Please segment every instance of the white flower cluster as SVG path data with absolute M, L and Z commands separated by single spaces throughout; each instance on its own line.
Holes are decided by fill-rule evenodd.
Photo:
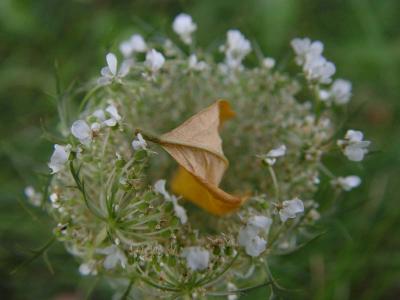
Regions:
M 329 90 L 321 89 L 319 93 L 320 100 L 324 102 L 330 103 L 331 102 L 335 103 L 337 105 L 343 105 L 348 103 L 351 97 L 352 86 L 350 82 L 346 80 L 342 79 L 336 79 L 332 84 L 332 85 Z
M 127 75 L 129 71 L 130 65 L 127 61 L 124 61 L 121 65 L 119 69 L 118 68 L 118 61 L 114 53 L 107 53 L 106 58 L 107 66 L 103 67 L 101 70 L 101 76 L 98 80 L 98 84 L 101 85 L 107 85 L 115 81 L 116 82 L 120 83 L 122 82 L 122 78 L 126 76 Z
M 227 33 L 227 37 L 226 44 L 220 48 L 225 54 L 225 65 L 229 69 L 242 69 L 242 62 L 245 57 L 251 52 L 251 45 L 250 43 L 239 30 L 229 30 Z
M 162 195 L 166 201 L 172 202 L 176 216 L 179 218 L 182 224 L 184 224 L 188 221 L 187 215 L 185 210 L 182 206 L 178 204 L 178 200 L 174 195 L 170 195 L 166 190 L 165 186 L 166 182 L 166 180 L 159 180 L 154 184 L 154 188 L 156 192 Z
M 147 46 L 145 41 L 142 36 L 138 34 L 134 34 L 127 40 L 121 43 L 119 48 L 121 52 L 125 58 L 129 58 L 135 53 L 139 53 L 144 52 L 147 50 Z
M 344 190 L 345 191 L 349 191 L 357 187 L 361 184 L 361 180 L 358 176 L 352 175 L 351 176 L 343 177 L 339 177 L 333 180 L 332 181 L 332 185 L 337 186 Z
M 304 205 L 301 199 L 296 198 L 292 200 L 287 200 L 283 201 L 281 206 L 279 209 L 279 215 L 282 222 L 286 222 L 288 219 L 292 218 L 296 218 L 297 214 L 305 212 L 304 211 Z
M 24 193 L 27 198 L 31 204 L 35 206 L 39 206 L 41 205 L 43 196 L 42 193 L 38 192 L 32 186 L 28 186 L 24 189 Z
M 269 151 L 266 155 L 260 156 L 268 165 L 273 166 L 276 162 L 277 158 L 284 156 L 286 154 L 286 150 L 287 150 L 285 145 L 282 145 Z
M 54 147 L 54 151 L 52 155 L 48 164 L 49 168 L 52 170 L 52 174 L 56 173 L 62 170 L 68 160 L 71 150 L 71 145 L 62 146 L 62 145 L 55 144 Z
M 371 142 L 363 140 L 364 136 L 361 131 L 351 130 L 347 130 L 344 140 L 337 140 L 337 144 L 342 150 L 344 154 L 349 160 L 354 161 L 363 161 L 364 157 L 368 152 L 368 148 Z
M 263 216 L 252 216 L 248 221 L 246 225 L 240 229 L 238 239 L 239 244 L 244 247 L 247 254 L 251 256 L 256 257 L 260 255 L 266 248 L 267 242 L 264 238 L 259 235 L 264 236 L 268 235 L 269 230 L 272 223 L 272 221 L 270 218 Z
M 311 42 L 311 40 L 307 38 L 301 39 L 296 37 L 291 43 L 294 50 L 296 54 L 296 63 L 301 66 L 306 77 L 309 81 L 317 83 L 326 84 L 331 83 L 331 77 L 335 74 L 336 70 L 335 65 L 331 62 L 327 61 L 322 55 L 323 50 L 324 48 L 322 43 L 318 41 Z
M 200 271 L 205 269 L 208 267 L 210 258 L 210 254 L 207 250 L 200 247 L 187 247 L 185 248 L 184 248 L 181 254 L 182 257 L 186 258 L 186 262 L 189 269 L 193 271 L 197 271 L 198 270 Z
M 324 165 L 324 155 L 338 148 L 352 161 L 363 161 L 370 144 L 360 131 L 348 130 L 344 138 L 334 143 L 336 111 L 331 104 L 344 105 L 350 101 L 352 84 L 344 79 L 333 80 L 335 65 L 323 58 L 323 43 L 306 38 L 292 40 L 296 63 L 301 66 L 306 81 L 274 69 L 276 62 L 273 58 L 262 56 L 257 66 L 247 67 L 245 58 L 252 54 L 251 42 L 237 29 L 227 31 L 225 43 L 220 48 L 224 55 L 223 61 L 216 61 L 213 54 L 196 49 L 193 37 L 198 26 L 188 14 L 178 14 L 172 24 L 172 29 L 183 43 L 166 38 L 161 43 L 135 34 L 120 44 L 121 64 L 113 52 L 106 55 L 106 66 L 85 99 L 85 107 L 72 124 L 64 143 L 56 144 L 48 164 L 52 174 L 48 200 L 31 186 L 26 188 L 25 193 L 31 204 L 45 206 L 56 222 L 55 234 L 81 262 L 79 270 L 82 275 L 104 274 L 128 280 L 133 273 L 136 277 L 133 287 L 137 299 L 162 292 L 168 297 L 185 296 L 203 298 L 221 292 L 231 300 L 238 299 L 236 293 L 256 282 L 271 282 L 270 274 L 261 271 L 277 251 L 296 250 L 299 244 L 307 241 L 313 233 L 310 229 L 324 214 L 314 196 L 317 190 L 327 185 L 318 183 L 330 180 L 333 188 L 348 192 L 362 183 L 356 175 L 337 177 Z M 239 209 L 220 218 L 179 199 L 180 195 L 174 195 L 174 177 L 176 164 L 157 145 L 158 135 L 173 128 L 218 99 L 228 99 L 237 116 L 221 128 L 225 155 L 230 159 L 229 172 L 224 173 L 223 190 L 205 196 L 211 205 L 218 205 L 214 197 L 228 199 L 230 195 L 251 194 Z M 311 90 L 311 99 L 303 99 L 298 86 Z M 165 178 L 169 179 L 172 191 L 167 191 Z M 210 163 L 206 158 L 202 163 Z
M 173 29 L 179 36 L 185 44 L 191 44 L 192 42 L 192 36 L 193 32 L 195 32 L 197 28 L 197 26 L 193 21 L 191 16 L 183 13 L 182 13 L 177 16 L 176 17 L 173 22 Z

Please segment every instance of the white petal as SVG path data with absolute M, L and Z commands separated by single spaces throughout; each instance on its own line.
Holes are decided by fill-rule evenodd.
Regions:
M 153 49 L 146 53 L 146 59 L 145 64 L 154 72 L 158 71 L 164 64 L 165 60 L 164 56 L 159 52 L 154 49 Z
M 208 251 L 203 248 L 197 247 L 187 247 L 183 249 L 181 256 L 185 258 L 186 258 L 186 262 L 189 269 L 193 271 L 206 269 L 208 267 L 210 255 Z
M 132 54 L 133 50 L 132 46 L 130 41 L 125 41 L 120 44 L 119 48 L 124 57 L 128 57 Z
M 50 161 L 48 165 L 52 170 L 53 174 L 58 172 L 64 168 L 65 164 L 68 160 L 68 159 L 70 152 L 70 145 L 65 146 L 57 145 L 58 144 L 54 145 L 54 151 L 50 159 Z
M 272 223 L 272 219 L 264 216 L 254 216 L 249 219 L 248 224 L 249 225 L 262 230 L 267 231 L 268 231 Z
M 265 67 L 267 69 L 272 69 L 275 65 L 276 64 L 275 59 L 268 57 L 266 58 L 264 58 L 262 62 L 263 67 Z
M 142 36 L 138 34 L 134 34 L 131 38 L 130 40 L 131 46 L 133 50 L 133 51 L 138 52 L 145 52 L 147 48 L 146 42 L 144 40 Z
M 356 146 L 355 146 L 350 145 L 345 148 L 344 153 L 347 157 L 349 160 L 359 162 L 357 161 L 362 161 L 364 157 L 366 151 L 363 149 Z
M 353 142 L 359 142 L 363 140 L 363 133 L 361 131 L 353 130 L 348 130 L 346 133 L 345 138 Z
M 113 127 L 117 125 L 117 121 L 113 118 L 111 118 L 106 120 L 105 119 L 104 124 L 109 127 Z
M 80 274 L 85 276 L 89 275 L 92 271 L 91 267 L 88 263 L 84 263 L 79 266 L 79 270 Z
M 349 191 L 354 188 L 359 186 L 361 183 L 361 179 L 357 176 L 349 176 L 345 177 L 339 177 L 337 180 L 338 183 L 343 190 L 348 191 Z
M 283 208 L 279 209 L 279 214 L 282 222 L 286 222 L 288 218 L 295 218 L 296 214 L 304 212 L 304 206 L 303 202 L 299 199 L 295 198 L 297 199 L 283 201 L 282 204 Z
M 173 22 L 173 29 L 180 37 L 184 43 L 189 44 L 190 44 L 192 40 L 191 36 L 194 31 L 196 31 L 197 27 L 197 26 L 193 21 L 190 15 L 189 15 L 182 13 L 177 16 L 176 17 Z
M 132 146 L 135 151 L 138 150 L 142 149 L 146 149 L 147 145 L 146 141 L 145 141 L 140 133 L 138 133 L 136 137 L 132 142 Z
M 121 65 L 120 69 L 118 73 L 118 76 L 121 78 L 126 76 L 129 72 L 131 66 L 133 62 L 132 60 L 124 60 L 122 64 Z
M 253 238 L 258 235 L 258 229 L 252 226 L 244 226 L 240 228 L 238 238 L 239 245 L 243 246 L 245 247 L 251 240 Z
M 108 112 L 112 117 L 113 118 L 117 121 L 121 120 L 121 117 L 118 112 L 116 107 L 114 105 L 110 105 L 106 108 L 106 112 Z
M 106 59 L 108 67 L 111 73 L 115 76 L 117 73 L 117 60 L 116 56 L 112 53 L 108 53 L 106 56 Z
M 36 193 L 35 189 L 31 186 L 27 186 L 24 190 L 25 196 L 29 198 L 30 198 L 34 197 Z
M 100 72 L 103 77 L 106 77 L 111 79 L 113 76 L 113 74 L 111 72 L 109 67 L 104 67 L 100 70 L 102 71 Z
M 99 79 L 98 77 L 97 83 L 98 85 L 103 86 L 110 84 L 113 81 L 109 78 L 107 77 L 100 77 Z
M 245 247 L 246 253 L 251 256 L 253 257 L 257 257 L 258 256 L 266 249 L 266 245 L 267 243 L 264 239 L 259 237 L 260 236 L 254 236 L 250 241 Z
M 98 110 L 94 111 L 92 115 L 96 117 L 99 121 L 104 121 L 105 119 L 105 114 L 103 110 L 101 109 L 96 109 Z
M 176 200 L 174 203 L 174 211 L 176 216 L 180 219 L 181 223 L 181 224 L 185 224 L 187 222 L 188 218 L 186 212 L 186 210 L 180 205 L 179 205 Z
M 286 148 L 287 149 L 285 145 L 282 145 L 278 147 L 269 151 L 267 154 L 268 157 L 273 158 L 284 156 L 286 152 Z
M 162 179 L 159 179 L 154 185 L 154 190 L 158 193 L 162 195 L 167 200 L 172 201 L 172 197 L 171 196 L 166 190 L 166 180 Z
M 103 264 L 106 269 L 111 269 L 115 268 L 119 260 L 117 255 L 115 254 L 111 254 L 107 256 Z
M 91 124 L 91 131 L 96 132 L 96 133 L 100 131 L 101 127 L 101 124 L 97 122 L 95 122 Z
M 86 144 L 90 143 L 92 136 L 91 130 L 89 126 L 85 121 L 81 120 L 78 120 L 74 122 L 71 127 L 71 132 L 76 138 L 80 140 L 81 143 Z

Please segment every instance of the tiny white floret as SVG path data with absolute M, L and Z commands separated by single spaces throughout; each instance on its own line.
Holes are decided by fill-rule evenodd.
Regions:
M 130 66 L 131 63 L 128 61 L 124 61 L 121 65 L 120 69 L 118 71 L 118 61 L 116 57 L 113 53 L 107 53 L 106 58 L 107 66 L 102 68 L 101 71 L 101 76 L 98 80 L 98 84 L 101 85 L 106 85 L 111 83 L 114 81 L 120 83 L 122 82 L 122 78 L 126 76 L 128 74 Z
M 86 145 L 90 144 L 90 143 L 92 139 L 92 131 L 88 124 L 84 121 L 82 120 L 78 120 L 73 123 L 71 127 L 71 131 L 72 135 L 78 139 L 82 144 Z
M 97 275 L 96 262 L 93 260 L 90 261 L 86 263 L 82 263 L 79 267 L 79 270 L 80 274 L 84 276 L 91 275 Z
M 104 267 L 107 269 L 113 269 L 119 264 L 122 268 L 126 268 L 127 264 L 127 259 L 123 251 L 117 246 L 113 244 L 113 245 L 110 246 L 103 249 L 97 249 L 97 251 L 96 252 L 101 254 L 106 255 L 106 257 L 103 263 Z
M 196 32 L 197 26 L 193 21 L 191 16 L 187 14 L 183 13 L 182 13 L 178 15 L 174 18 L 173 25 L 172 24 L 173 29 L 179 36 L 185 44 L 191 44 L 192 40 L 192 35 L 195 30 Z
M 357 187 L 361 184 L 361 181 L 360 177 L 356 176 L 352 175 L 354 176 L 340 177 L 337 178 L 337 179 L 333 181 L 333 184 L 336 184 L 341 188 L 346 191 L 349 191 Z
M 262 63 L 263 67 L 267 69 L 271 69 L 274 68 L 274 67 L 276 63 L 275 59 L 270 57 L 267 57 L 263 59 Z
M 287 149 L 285 145 L 280 145 L 280 146 L 271 150 L 264 156 L 262 156 L 262 157 L 267 164 L 271 166 L 275 164 L 277 159 L 277 158 L 281 157 L 285 155 Z
M 144 52 L 147 50 L 147 46 L 142 36 L 138 34 L 134 34 L 127 40 L 121 43 L 119 48 L 124 57 L 130 57 L 133 53 L 138 52 Z
M 206 249 L 199 247 L 187 247 L 183 249 L 181 256 L 185 258 L 186 258 L 186 262 L 188 267 L 191 271 L 203 270 L 207 268 L 209 264 L 210 254 Z
M 356 161 L 362 161 L 366 153 L 368 153 L 368 148 L 371 142 L 363 140 L 363 134 L 361 131 L 351 130 L 346 131 L 345 140 L 337 140 L 337 144 L 342 150 L 344 154 L 349 160 Z
M 54 151 L 52 155 L 48 164 L 48 165 L 52 171 L 52 174 L 56 173 L 63 169 L 69 157 L 71 149 L 71 145 L 62 146 L 55 143 L 54 147 Z
M 242 62 L 245 56 L 250 53 L 251 49 L 251 45 L 250 43 L 239 30 L 229 30 L 227 33 L 227 37 L 226 44 L 221 48 L 225 53 L 225 64 L 228 69 L 242 69 Z
M 174 209 L 175 214 L 180 220 L 181 224 L 185 224 L 188 220 L 187 214 L 186 211 L 183 206 L 179 205 L 178 200 L 174 195 L 170 195 L 167 191 L 165 185 L 166 187 L 166 180 L 162 179 L 160 179 L 154 184 L 154 188 L 155 192 L 161 194 L 164 198 L 166 200 L 170 202 L 172 202 Z
M 148 53 L 147 51 L 145 65 L 154 73 L 161 69 L 165 62 L 165 58 L 164 57 L 161 53 L 154 49 L 151 49 Z
M 330 90 L 330 95 L 335 104 L 342 105 L 348 103 L 351 97 L 352 86 L 350 81 L 345 80 L 341 79 L 336 79 L 333 83 Z
M 116 107 L 113 105 L 109 105 L 106 109 L 106 111 L 110 116 L 111 117 L 103 122 L 106 126 L 111 127 L 113 127 L 117 125 L 121 119 L 121 117 L 118 112 Z
M 282 206 L 279 210 L 279 215 L 282 222 L 286 222 L 288 218 L 295 218 L 297 214 L 305 212 L 304 211 L 304 205 L 303 203 L 300 199 L 296 198 L 292 200 L 286 200 L 282 202 Z
M 198 61 L 197 55 L 193 54 L 189 56 L 189 69 L 195 70 L 198 71 L 202 71 L 206 69 L 207 69 L 208 66 L 206 62 L 202 61 Z
M 132 142 L 132 146 L 135 151 L 142 149 L 144 150 L 147 149 L 147 144 L 143 137 L 139 132 L 136 137 Z
M 28 199 L 31 204 L 35 206 L 40 206 L 41 204 L 42 199 L 42 195 L 41 193 L 36 191 L 32 186 L 28 186 L 24 189 L 24 193 L 25 195 Z

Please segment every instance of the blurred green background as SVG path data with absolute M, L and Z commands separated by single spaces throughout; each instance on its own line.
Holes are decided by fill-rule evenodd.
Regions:
M 339 209 L 322 224 L 328 231 L 325 235 L 295 254 L 279 258 L 273 271 L 277 280 L 292 291 L 282 294 L 284 299 L 400 299 L 400 139 L 400 0 L 238 0 L 160 1 L 62 0 L 0 0 L 0 7 L 0 206 L 0 299 L 83 299 L 88 290 L 94 285 L 93 279 L 79 277 L 77 263 L 58 243 L 48 251 L 48 262 L 41 258 L 10 276 L 10 271 L 30 255 L 29 250 L 42 246 L 51 236 L 51 220 L 38 209 L 29 207 L 23 195 L 23 188 L 29 184 L 40 184 L 42 178 L 36 174 L 47 171 L 46 163 L 52 150 L 51 144 L 43 138 L 43 126 L 53 131 L 57 123 L 57 110 L 54 98 L 55 90 L 54 61 L 58 62 L 60 76 L 65 87 L 74 80 L 79 84 L 97 75 L 104 64 L 104 53 L 135 31 L 147 37 L 159 32 L 170 34 L 173 17 L 181 11 L 191 14 L 199 27 L 197 34 L 199 44 L 205 46 L 223 42 L 227 28 L 238 28 L 252 40 L 257 40 L 264 53 L 285 62 L 290 53 L 289 42 L 293 37 L 306 36 L 325 42 L 325 56 L 337 64 L 337 76 L 352 80 L 354 96 L 351 105 L 353 109 L 361 105 L 361 110 L 348 122 L 348 127 L 365 131 L 367 139 L 372 140 L 374 152 L 362 164 L 350 163 L 343 166 L 330 162 L 339 174 L 357 174 L 363 177 L 363 186 L 340 197 Z M 111 299 L 109 287 L 100 282 L 94 289 L 91 299 Z M 266 290 L 260 289 L 242 297 L 246 299 L 267 299 Z

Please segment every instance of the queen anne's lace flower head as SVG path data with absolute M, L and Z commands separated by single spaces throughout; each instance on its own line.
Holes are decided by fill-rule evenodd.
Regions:
M 332 104 L 341 105 L 348 103 L 351 95 L 351 83 L 342 79 L 334 80 L 335 66 L 323 56 L 323 43 L 306 38 L 292 40 L 296 63 L 301 69 L 301 77 L 275 68 L 275 59 L 253 53 L 250 41 L 238 30 L 228 30 L 224 44 L 220 48 L 225 57 L 217 60 L 214 54 L 196 47 L 192 40 L 197 27 L 190 16 L 182 14 L 175 17 L 172 27 L 186 46 L 167 37 L 147 40 L 136 34 L 120 44 L 119 48 L 124 59 L 119 65 L 115 54 L 109 53 L 106 57 L 107 66 L 102 69 L 101 76 L 84 97 L 83 109 L 72 124 L 70 134 L 64 131 L 50 158 L 51 182 L 43 195 L 28 187 L 25 194 L 33 204 L 44 206 L 55 220 L 54 232 L 58 240 L 65 242 L 69 251 L 80 260 L 80 274 L 123 279 L 117 293 L 128 290 L 129 297 L 141 299 L 162 293 L 168 298 L 187 296 L 205 298 L 213 294 L 227 295 L 230 300 L 238 298 L 235 292 L 250 288 L 255 281 L 269 282 L 270 277 L 259 267 L 274 258 L 271 254 L 295 250 L 315 233 L 308 228 L 324 216 L 314 195 L 326 180 L 331 180 L 333 188 L 348 191 L 362 183 L 358 176 L 336 177 L 324 164 L 324 155 L 338 149 L 334 143 L 336 112 Z M 349 159 L 359 161 L 364 158 L 370 144 L 359 131 L 351 130 L 336 144 Z M 167 143 L 172 149 L 180 170 L 164 150 Z M 230 103 L 236 117 L 227 121 L 234 113 L 224 106 Z M 248 55 L 253 63 L 250 67 L 245 59 Z M 213 125 L 212 133 L 206 129 Z

